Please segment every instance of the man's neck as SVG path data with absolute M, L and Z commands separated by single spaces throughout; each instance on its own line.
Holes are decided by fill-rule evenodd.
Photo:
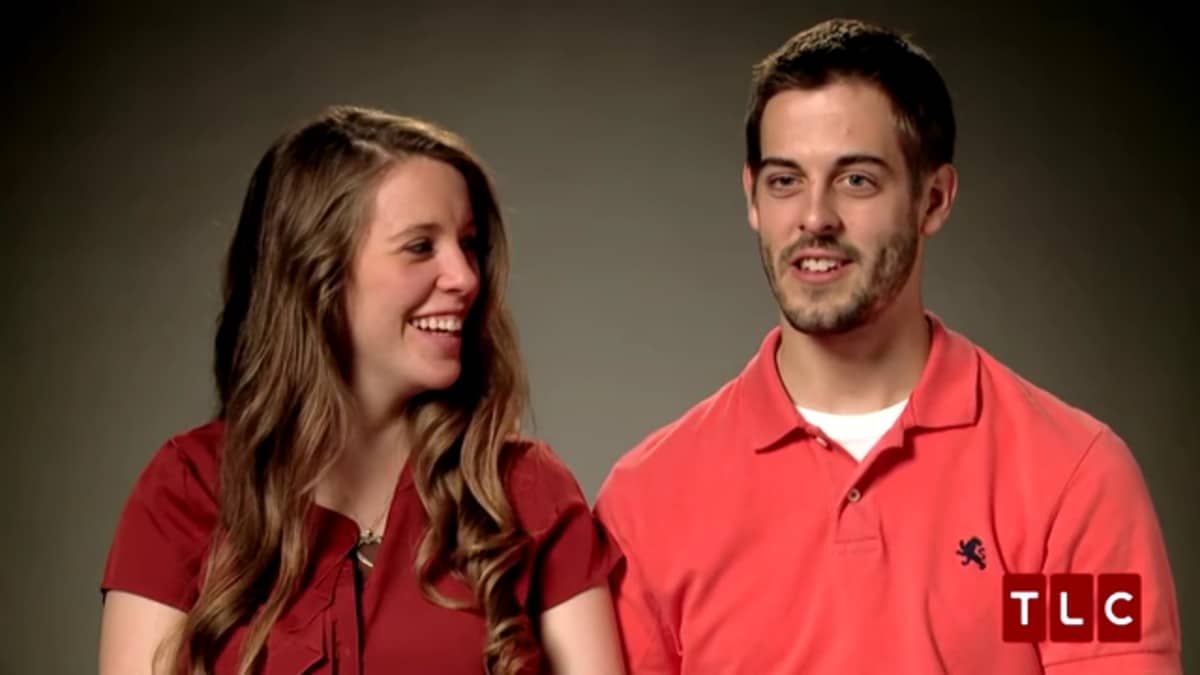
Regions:
M 861 414 L 879 410 L 904 400 L 917 384 L 929 355 L 931 335 L 928 321 L 919 305 L 915 309 L 893 306 L 869 323 L 843 334 L 827 336 L 813 336 L 796 331 L 786 320 L 782 322 L 782 340 L 775 358 L 782 381 L 793 403 L 801 407 L 836 414 Z

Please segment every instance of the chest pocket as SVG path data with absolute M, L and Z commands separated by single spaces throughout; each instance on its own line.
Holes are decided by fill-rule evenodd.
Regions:
M 266 655 L 263 672 L 272 675 L 320 675 L 333 672 L 331 658 L 332 637 L 330 609 L 334 600 L 329 588 L 315 588 L 308 590 L 285 611 L 269 634 L 266 645 Z
M 315 675 L 333 670 L 320 667 L 329 663 L 327 650 L 330 640 L 328 609 L 329 602 L 319 607 L 306 607 L 303 612 L 288 615 L 268 637 L 266 667 L 263 672 L 282 675 Z
M 318 613 L 309 620 L 300 620 L 290 613 L 275 625 L 268 636 L 265 647 L 262 672 L 272 675 L 322 675 L 333 672 L 329 658 L 329 640 L 328 619 L 323 611 Z M 215 675 L 234 675 L 237 671 L 242 650 L 248 631 L 248 625 L 241 625 L 233 634 L 223 650 L 214 669 Z

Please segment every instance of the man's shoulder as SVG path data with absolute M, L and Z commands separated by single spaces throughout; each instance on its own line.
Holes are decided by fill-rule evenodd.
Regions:
M 1069 402 L 1049 388 L 1042 386 L 1001 361 L 984 348 L 972 342 L 971 346 L 979 355 L 980 371 L 979 387 L 982 404 L 982 423 L 990 430 L 989 436 L 1004 444 L 1007 461 L 1034 467 L 1043 484 L 1055 487 L 1047 494 L 1058 495 L 1072 483 L 1086 482 L 1088 475 L 1105 476 L 1109 479 L 1141 480 L 1140 471 L 1134 454 L 1125 440 L 1107 423 L 1080 406 Z
M 615 492 L 636 491 L 656 485 L 661 481 L 678 481 L 681 470 L 700 465 L 706 448 L 716 447 L 727 433 L 736 410 L 737 391 L 740 386 L 740 377 L 734 377 L 708 396 L 693 405 L 674 420 L 652 431 L 617 461 L 600 491 L 600 499 Z
M 1105 423 L 1081 407 L 1072 403 L 1004 363 L 983 348 L 975 345 L 981 364 L 981 385 L 984 389 L 985 413 L 1001 419 L 1006 423 L 1019 425 L 1029 432 L 1044 435 L 1047 440 L 1054 440 L 1056 446 L 1082 451 L 1098 436 L 1109 430 Z

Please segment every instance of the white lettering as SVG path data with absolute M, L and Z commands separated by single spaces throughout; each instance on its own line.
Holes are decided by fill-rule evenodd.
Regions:
M 1038 591 L 1010 591 L 1010 598 L 1019 600 L 1021 604 L 1020 625 L 1025 626 L 1029 626 L 1029 600 L 1036 600 L 1039 596 Z
M 1119 591 L 1110 595 L 1105 602 L 1105 614 L 1110 623 L 1121 626 L 1129 625 L 1134 620 L 1129 616 L 1116 616 L 1113 611 L 1114 604 L 1118 601 L 1132 602 L 1133 597 L 1129 592 Z
M 1068 616 L 1068 593 L 1064 591 L 1060 593 L 1061 600 L 1060 605 L 1060 617 L 1062 625 L 1075 626 L 1083 625 L 1084 622 L 1082 618 L 1078 618 Z

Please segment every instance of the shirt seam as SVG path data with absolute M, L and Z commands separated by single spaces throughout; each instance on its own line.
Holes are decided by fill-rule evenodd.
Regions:
M 1055 501 L 1051 519 L 1046 533 L 1047 539 L 1050 537 L 1066 499 L 1081 472 L 1081 468 L 1090 456 L 1093 449 L 1104 435 L 1110 432 L 1107 426 L 1102 425 L 1101 427 L 1088 442 L 1064 483 Z M 1048 555 L 1043 558 L 1043 569 L 1048 558 Z
M 675 652 L 674 656 L 678 657 L 680 652 L 678 640 L 667 629 L 667 624 L 664 620 L 664 615 L 658 602 L 644 587 L 643 581 L 646 577 L 641 573 L 640 568 L 635 562 L 632 556 L 625 552 L 632 550 L 624 536 L 611 527 L 606 527 L 610 535 L 615 541 L 618 547 L 623 553 L 623 563 L 632 574 L 636 575 L 639 587 L 643 588 L 640 594 L 649 609 L 653 614 L 658 639 L 667 645 Z
M 1153 656 L 1165 656 L 1169 657 L 1178 655 L 1180 651 L 1174 650 L 1159 650 L 1137 649 L 1128 651 L 1112 652 L 1068 659 L 1052 661 L 1043 661 L 1043 666 L 1048 667 L 1055 667 L 1059 666 L 1083 663 L 1121 657 L 1142 655 Z

